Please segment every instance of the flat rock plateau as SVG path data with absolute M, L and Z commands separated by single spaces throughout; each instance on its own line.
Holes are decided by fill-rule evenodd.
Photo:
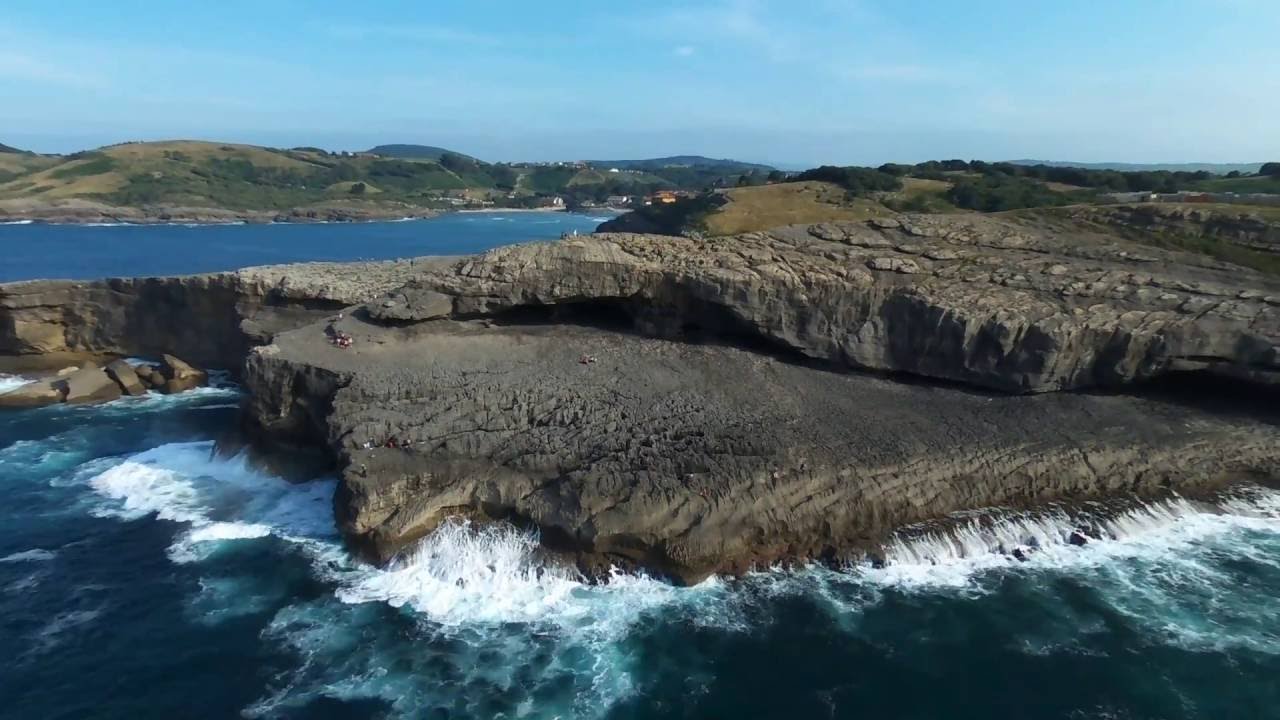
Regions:
M 1211 259 L 1132 244 L 1109 232 L 993 216 L 903 216 L 860 223 L 803 226 L 711 239 L 609 233 L 498 249 L 472 259 L 270 267 L 198 277 L 71 283 L 44 281 L 0 286 L 0 353 L 170 353 L 207 366 L 238 369 L 246 391 L 243 422 L 260 445 L 322 447 L 340 474 L 335 520 L 355 550 L 382 563 L 453 515 L 509 521 L 539 528 L 544 544 L 594 571 L 615 564 L 648 569 L 682 581 L 783 561 L 840 558 L 872 549 L 897 528 L 975 508 L 1206 491 L 1241 480 L 1268 482 L 1280 477 L 1280 416 L 1275 401 L 1280 369 L 1280 281 Z

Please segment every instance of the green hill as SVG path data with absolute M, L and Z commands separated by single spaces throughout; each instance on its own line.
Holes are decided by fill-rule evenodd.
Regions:
M 389 158 L 417 160 L 428 160 L 437 162 L 447 155 L 455 155 L 468 160 L 479 162 L 477 158 L 465 154 L 439 147 L 413 144 L 387 144 L 377 146 L 366 151 L 367 153 Z
M 1022 159 L 1007 162 L 1014 165 L 1031 166 L 1041 165 L 1050 167 L 1077 168 L 1089 170 L 1111 170 L 1125 172 L 1196 172 L 1205 171 L 1213 174 L 1224 175 L 1232 171 L 1250 175 L 1258 172 L 1263 163 L 1153 163 L 1126 163 L 1120 162 L 1086 163 L 1063 161 L 1049 161 Z
M 675 168 L 697 168 L 701 169 L 712 168 L 724 172 L 736 173 L 757 172 L 769 172 L 776 169 L 770 166 L 727 159 L 717 159 L 700 156 L 685 155 L 648 159 L 587 161 L 593 167 L 609 169 L 652 171 Z
M 476 184 L 435 163 L 332 154 L 315 148 L 284 150 L 245 145 L 195 141 L 165 141 L 121 144 L 52 159 L 51 164 L 8 175 L 0 185 L 0 199 L 30 198 L 49 201 L 77 198 L 126 207 L 155 206 L 211 207 L 238 210 L 276 210 L 301 207 L 334 199 L 335 194 L 364 195 L 370 186 L 378 189 L 379 200 L 397 200 L 423 206 L 447 191 L 465 189 Z M 356 183 L 364 183 L 363 189 L 352 191 Z
M 617 170 L 562 164 L 494 164 L 436 147 L 412 145 L 383 145 L 362 153 L 335 153 L 311 146 L 282 149 L 239 144 L 183 140 L 118 144 L 65 156 L 47 156 L 15 152 L 0 153 L 0 202 L 38 207 L 82 200 L 123 208 L 213 208 L 238 211 L 282 211 L 338 202 L 408 206 L 415 208 L 451 208 L 464 205 L 523 207 L 550 204 L 549 197 L 562 196 L 572 204 L 603 201 L 607 196 L 644 194 L 660 188 L 699 190 L 735 184 L 746 165 L 691 164 L 663 166 L 661 161 L 635 161 L 653 169 Z

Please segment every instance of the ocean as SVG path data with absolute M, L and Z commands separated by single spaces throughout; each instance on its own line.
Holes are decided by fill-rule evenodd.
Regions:
M 517 241 L 555 239 L 567 232 L 589 233 L 614 215 L 553 212 L 506 212 L 450 213 L 426 220 L 360 223 L 216 225 L 53 225 L 34 223 L 0 223 L 0 283 L 37 278 L 94 279 L 106 277 L 176 275 L 232 270 L 243 267 L 311 261 L 382 260 L 416 256 L 472 254 Z
M 350 557 L 335 534 L 332 517 L 333 477 L 291 483 L 216 447 L 238 427 L 239 388 L 222 378 L 212 387 L 177 395 L 122 399 L 102 406 L 0 411 L 0 718 L 900 718 L 1169 719 L 1173 718 L 1280 718 L 1280 492 L 1244 488 L 1214 507 L 1178 499 L 1111 512 L 1095 524 L 1101 537 L 1079 547 L 1067 541 L 1078 520 L 1062 511 L 974 518 L 944 531 L 906 533 L 886 549 L 884 562 L 843 567 L 764 568 L 743 578 L 713 578 L 688 589 L 621 571 L 594 584 L 540 556 L 536 536 L 515 528 L 448 523 L 388 568 L 373 568 Z M 373 226 L 336 226 L 366 254 L 396 253 L 357 233 Z M 335 230 L 330 226 L 298 226 L 319 238 Z M 134 228 L 160 237 L 187 229 Z M 22 381 L 0 375 L 0 392 Z

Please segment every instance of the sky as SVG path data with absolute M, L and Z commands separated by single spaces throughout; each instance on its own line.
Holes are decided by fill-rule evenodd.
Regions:
M 944 158 L 1154 162 L 1247 162 L 1280 160 L 1280 0 L 698 0 L 613 3 L 596 0 L 366 0 L 221 0 L 214 2 L 120 0 L 4 0 L 0 20 L 0 142 L 42 152 L 68 152 L 121 141 L 189 138 L 355 151 L 387 142 L 440 145 L 492 161 L 607 159 L 699 154 L 792 166 L 910 162 Z

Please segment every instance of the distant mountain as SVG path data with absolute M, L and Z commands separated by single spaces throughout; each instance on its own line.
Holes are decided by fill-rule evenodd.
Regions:
M 1023 159 L 1006 161 L 1018 165 L 1044 165 L 1054 167 L 1070 167 L 1094 170 L 1112 170 L 1128 172 L 1182 171 L 1187 172 L 1207 171 L 1216 174 L 1225 174 L 1235 171 L 1245 174 L 1256 174 L 1261 166 L 1262 162 L 1241 164 L 1221 163 L 1155 163 L 1151 164 L 1137 163 L 1084 163 L 1064 161 L 1051 161 Z
M 388 144 L 376 146 L 366 152 L 386 157 L 404 159 L 439 161 L 444 155 L 456 155 L 468 160 L 477 161 L 474 157 L 448 149 L 432 146 L 409 144 Z
M 24 154 L 28 151 L 25 151 L 0 143 L 0 153 Z
M 686 168 L 707 169 L 712 168 L 724 172 L 746 172 L 759 171 L 768 172 L 776 169 L 767 165 L 743 162 L 730 159 L 717 159 L 700 156 L 685 155 L 650 159 L 587 161 L 593 167 L 609 169 L 632 170 L 648 172 L 669 168 Z

